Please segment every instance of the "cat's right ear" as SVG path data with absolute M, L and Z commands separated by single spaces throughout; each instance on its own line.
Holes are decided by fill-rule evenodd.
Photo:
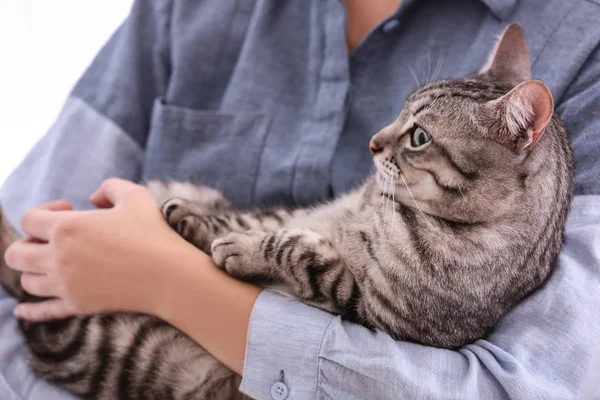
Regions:
M 476 75 L 479 79 L 500 81 L 515 85 L 526 80 L 531 79 L 531 67 L 528 49 L 523 28 L 517 23 L 512 23 L 502 33 L 496 45 L 490 54 L 487 62 Z
M 544 132 L 553 115 L 554 103 L 552 95 L 549 89 L 541 80 L 532 79 L 521 83 L 506 94 L 498 99 L 490 101 L 487 105 L 492 113 L 492 119 L 501 121 L 496 140 L 502 144 L 515 149 L 531 148 L 536 144 Z

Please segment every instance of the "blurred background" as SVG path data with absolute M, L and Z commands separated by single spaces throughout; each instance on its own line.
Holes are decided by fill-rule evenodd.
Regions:
M 0 0 L 0 185 L 20 162 L 29 150 L 51 126 L 70 90 L 100 48 L 127 15 L 133 0 Z

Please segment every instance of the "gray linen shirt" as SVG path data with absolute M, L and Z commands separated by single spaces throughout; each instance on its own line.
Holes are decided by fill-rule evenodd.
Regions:
M 576 157 L 576 195 L 568 224 L 565 245 L 549 283 L 510 312 L 490 336 L 453 352 L 392 340 L 382 332 L 373 332 L 311 307 L 264 291 L 255 306 L 251 317 L 242 391 L 258 399 L 278 398 L 271 390 L 284 370 L 289 399 L 504 399 L 569 399 L 598 392 L 598 371 L 592 368 L 594 355 L 599 352 L 600 324 L 600 100 L 600 2 L 593 0 L 510 0 L 404 1 L 399 10 L 374 28 L 356 50 L 348 57 L 345 39 L 345 8 L 340 0 L 154 0 L 138 0 L 130 16 L 101 51 L 69 96 L 57 121 L 3 186 L 0 196 L 10 220 L 16 224 L 26 210 L 50 199 L 67 198 L 79 208 L 88 208 L 87 197 L 105 178 L 192 180 L 215 187 L 240 206 L 275 204 L 305 205 L 333 197 L 359 184 L 373 169 L 367 141 L 378 130 L 395 119 L 409 93 L 435 73 L 441 78 L 465 76 L 483 65 L 497 35 L 511 21 L 521 22 L 528 37 L 534 76 L 545 81 L 553 93 L 558 111 L 569 129 Z M 59 399 L 69 395 L 34 377 L 27 366 L 26 352 L 9 311 L 14 304 L 3 291 L 0 295 L 0 398 Z

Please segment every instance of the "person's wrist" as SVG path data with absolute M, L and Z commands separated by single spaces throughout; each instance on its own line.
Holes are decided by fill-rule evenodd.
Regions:
M 139 298 L 151 299 L 145 304 L 141 304 L 140 312 L 156 316 L 182 331 L 226 365 L 241 375 L 245 353 L 248 325 L 254 304 L 262 289 L 258 286 L 236 280 L 223 271 L 217 268 L 210 257 L 187 242 L 164 244 L 165 252 L 157 251 L 163 261 L 157 263 L 153 262 L 150 270 L 162 272 L 162 278 L 144 279 L 147 287 L 154 287 Z
M 150 284 L 140 285 L 144 291 L 137 298 L 137 308 L 140 312 L 156 316 L 162 319 L 168 319 L 180 298 L 178 295 L 185 286 L 196 284 L 200 275 L 204 274 L 207 269 L 215 269 L 210 257 L 182 239 L 175 242 L 167 244 L 159 252 L 161 256 L 152 261 L 154 272 Z

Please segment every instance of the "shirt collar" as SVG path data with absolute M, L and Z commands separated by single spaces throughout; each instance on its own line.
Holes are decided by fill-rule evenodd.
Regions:
M 509 18 L 512 14 L 518 4 L 519 0 L 481 0 L 497 17 L 503 20 Z

